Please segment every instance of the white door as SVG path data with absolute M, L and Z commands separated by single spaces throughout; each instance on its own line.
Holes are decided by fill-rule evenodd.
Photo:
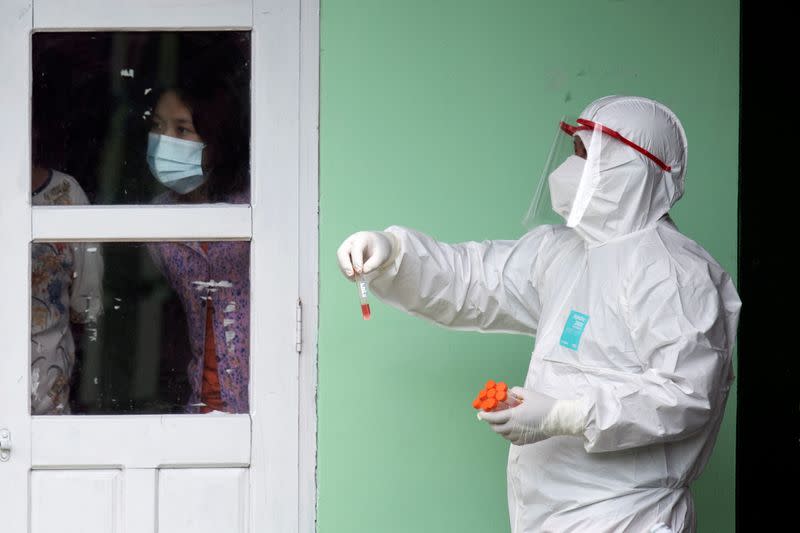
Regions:
M 11 533 L 224 532 L 274 532 L 313 531 L 315 522 L 315 445 L 317 224 L 318 0 L 138 0 L 0 0 L 0 118 L 0 165 L 3 187 L 0 197 L 0 272 L 6 289 L 0 302 L 0 329 L 5 343 L 0 365 L 0 530 Z M 34 206 L 31 170 L 31 109 L 37 107 L 32 56 L 36 35 L 60 32 L 63 39 L 89 32 L 167 31 L 241 31 L 249 36 L 250 121 L 249 202 L 218 203 L 56 206 Z M 32 268 L 31 252 L 39 244 L 98 244 L 104 250 L 127 250 L 137 242 L 143 258 L 147 243 L 193 243 L 236 242 L 249 246 L 248 408 L 222 414 L 170 414 L 152 406 L 153 414 L 85 414 L 31 415 L 31 393 L 41 376 L 32 376 Z M 110 331 L 85 332 L 96 361 L 114 371 L 114 346 L 135 341 L 153 347 L 160 342 L 142 330 L 110 339 Z M 113 313 L 125 305 L 108 284 L 120 272 L 105 270 L 105 314 Z M 131 379 L 150 384 L 160 355 L 130 371 Z M 88 375 L 90 363 L 84 363 L 83 396 L 88 398 L 103 385 Z M 122 69 L 112 84 L 124 84 L 137 76 L 133 69 Z M 153 305 L 142 300 L 136 320 L 145 320 Z M 199 289 L 210 300 L 218 288 L 206 282 Z M 96 404 L 114 410 L 113 398 L 97 399 Z M 100 180 L 115 179 L 99 166 Z M 233 341 L 226 329 L 221 350 Z

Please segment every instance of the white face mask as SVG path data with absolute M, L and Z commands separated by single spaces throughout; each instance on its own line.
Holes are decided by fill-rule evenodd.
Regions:
M 149 133 L 148 138 L 147 160 L 151 173 L 159 182 L 180 194 L 186 194 L 198 188 L 207 180 L 207 176 L 202 169 L 202 155 L 205 145 L 199 142 L 179 139 L 161 134 Z
M 567 221 L 571 210 L 582 178 L 586 160 L 576 155 L 570 156 L 548 176 L 548 180 L 553 210 Z

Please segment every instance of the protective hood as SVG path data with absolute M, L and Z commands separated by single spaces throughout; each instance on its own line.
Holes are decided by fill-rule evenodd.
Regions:
M 687 152 L 687 143 L 684 129 L 675 114 L 661 103 L 644 97 L 608 96 L 591 103 L 580 115 L 580 121 L 598 126 L 608 133 L 609 140 L 604 141 L 600 148 L 600 169 L 585 210 L 574 228 L 590 245 L 603 243 L 648 227 L 664 216 L 683 194 Z M 588 148 L 591 139 L 592 131 L 576 131 Z

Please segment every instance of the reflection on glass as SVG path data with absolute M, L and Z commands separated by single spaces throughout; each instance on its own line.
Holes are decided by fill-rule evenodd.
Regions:
M 250 32 L 41 32 L 33 34 L 33 162 L 47 168 L 56 168 L 75 177 L 92 204 L 203 203 L 249 203 Z
M 248 412 L 249 350 L 249 241 L 212 241 L 200 242 L 104 243 L 32 243 L 32 414 L 175 413 Z M 75 183 L 67 175 L 53 171 L 50 184 L 34 197 L 34 203 L 58 183 Z

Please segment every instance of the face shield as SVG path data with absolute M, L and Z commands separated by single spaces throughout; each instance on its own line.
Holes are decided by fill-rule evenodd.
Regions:
M 527 213 L 523 221 L 524 226 L 529 229 L 544 224 L 565 224 L 570 227 L 575 227 L 580 221 L 587 207 L 600 178 L 601 155 L 604 142 L 608 142 L 608 138 L 603 135 L 601 126 L 581 120 L 565 117 L 559 124 L 544 170 Z
M 597 197 L 597 201 L 608 200 L 609 191 L 600 190 L 602 176 L 637 158 L 636 152 L 648 159 L 663 171 L 670 172 L 671 168 L 660 159 L 614 130 L 589 120 L 583 119 L 572 120 L 566 118 L 561 121 L 542 175 L 523 223 L 528 230 L 543 224 L 565 224 L 569 227 L 576 227 L 582 220 L 593 198 Z

